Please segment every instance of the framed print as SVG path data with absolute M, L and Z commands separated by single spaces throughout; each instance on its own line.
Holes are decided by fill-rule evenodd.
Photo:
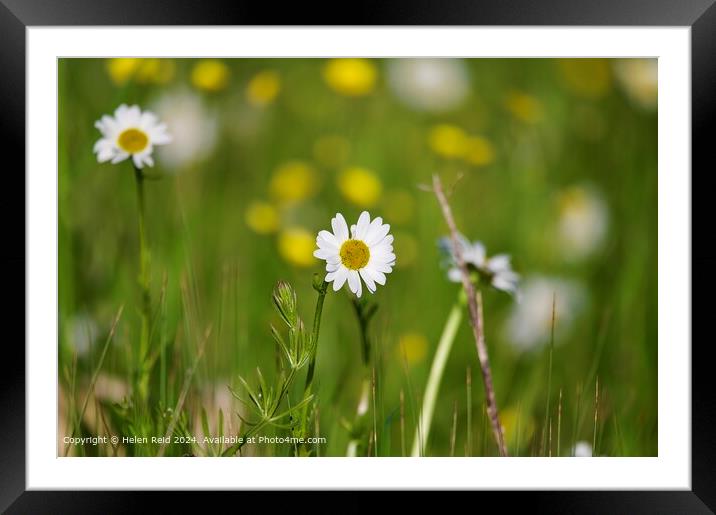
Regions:
M 234 6 L 177 4 L 169 21 L 160 1 L 118 11 L 88 3 L 5 2 L 0 11 L 3 33 L 3 147 L 12 191 L 26 213 L 25 224 L 8 224 L 6 266 L 20 291 L 19 267 L 25 266 L 23 299 L 10 308 L 25 314 L 25 349 L 13 345 L 4 382 L 3 507 L 20 514 L 51 504 L 54 511 L 75 512 L 95 505 L 112 512 L 130 490 L 377 489 L 430 490 L 530 490 L 520 499 L 553 510 L 710 512 L 716 504 L 710 426 L 714 414 L 704 341 L 692 337 L 693 314 L 709 305 L 692 299 L 692 284 L 709 287 L 711 254 L 692 245 L 692 228 L 710 217 L 696 209 L 693 169 L 705 167 L 713 108 L 716 8 L 705 0 L 683 4 L 626 2 L 599 8 L 567 4 L 548 12 L 522 2 L 477 7 L 464 3 L 448 13 L 417 10 L 402 20 L 397 5 L 380 7 L 359 25 L 334 20 L 323 25 L 278 26 L 279 20 Z

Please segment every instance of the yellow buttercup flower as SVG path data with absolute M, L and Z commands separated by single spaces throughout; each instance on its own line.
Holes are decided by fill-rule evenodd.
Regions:
M 330 59 L 323 69 L 323 76 L 325 81 L 332 89 L 341 94 L 349 96 L 363 96 L 372 92 L 375 86 L 377 79 L 377 70 L 374 64 L 370 60 L 355 58 L 343 58 L 339 59 Z
M 228 85 L 230 73 L 228 67 L 224 62 L 214 59 L 206 59 L 198 62 L 191 71 L 191 82 L 197 88 L 209 92 L 215 92 L 223 90 Z
M 336 135 L 327 135 L 321 137 L 314 143 L 313 152 L 315 159 L 324 166 L 332 168 L 336 168 L 342 166 L 348 158 L 350 153 L 350 143 L 346 138 Z
M 409 365 L 417 364 L 423 360 L 427 353 L 428 343 L 426 338 L 421 333 L 415 332 L 409 332 L 404 334 L 400 337 L 397 349 L 401 360 L 405 359 Z
M 281 90 L 281 82 L 279 74 L 275 71 L 271 70 L 266 70 L 260 72 L 251 78 L 247 86 L 246 94 L 248 102 L 252 105 L 261 107 L 269 104 L 273 102 Z
M 492 143 L 487 139 L 481 136 L 473 136 L 468 138 L 464 157 L 467 162 L 476 166 L 484 166 L 492 163 L 495 158 L 495 152 Z
M 280 223 L 280 218 L 277 210 L 271 203 L 260 201 L 252 201 L 249 205 L 245 213 L 245 220 L 248 226 L 255 232 L 259 234 L 271 234 L 278 230 Z
M 314 195 L 318 189 L 319 183 L 317 174 L 315 170 L 310 164 L 300 161 L 290 161 L 283 164 L 277 168 L 269 184 L 269 191 L 273 198 L 280 202 L 287 203 L 295 203 L 306 199 Z
M 451 124 L 440 124 L 432 128 L 428 137 L 428 142 L 432 151 L 441 156 L 447 158 L 453 158 L 462 157 L 465 153 L 467 149 L 468 137 L 464 131 L 459 127 Z
M 593 99 L 602 97 L 609 91 L 612 81 L 611 69 L 607 59 L 574 58 L 576 59 L 561 59 L 558 61 L 561 74 L 567 88 L 574 93 L 580 96 Z
M 281 232 L 278 237 L 278 249 L 281 256 L 289 263 L 295 266 L 302 267 L 307 267 L 315 264 L 315 259 L 313 255 L 315 244 L 315 236 L 304 228 L 294 227 Z
M 371 207 L 375 205 L 380 198 L 382 191 L 382 184 L 378 176 L 373 172 L 365 168 L 355 166 L 344 169 L 338 177 L 338 188 L 347 200 L 360 207 Z
M 532 124 L 539 122 L 543 116 L 543 109 L 541 103 L 534 97 L 528 94 L 516 91 L 512 91 L 505 97 L 504 105 L 510 113 L 521 121 Z
M 111 80 L 118 85 L 123 85 L 132 77 L 139 66 L 141 59 L 133 58 L 113 58 L 106 61 L 106 68 Z
M 171 81 L 174 76 L 175 70 L 175 65 L 172 59 L 147 58 L 149 59 L 139 59 L 140 63 L 135 72 L 135 78 L 138 83 L 146 83 L 165 84 Z

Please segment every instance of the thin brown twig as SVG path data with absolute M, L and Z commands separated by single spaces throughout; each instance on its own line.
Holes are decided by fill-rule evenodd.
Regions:
M 482 300 L 480 292 L 476 292 L 475 288 L 470 278 L 467 266 L 463 258 L 461 249 L 458 243 L 458 233 L 451 209 L 438 176 L 433 175 L 433 191 L 436 196 L 449 229 L 456 264 L 461 272 L 462 283 L 467 297 L 470 324 L 473 331 L 485 389 L 487 410 L 495 440 L 501 456 L 508 456 L 502 425 L 500 424 L 487 348 L 485 343 L 482 310 Z

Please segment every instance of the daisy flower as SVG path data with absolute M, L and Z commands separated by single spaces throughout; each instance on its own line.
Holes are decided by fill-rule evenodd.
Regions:
M 390 226 L 383 223 L 381 216 L 371 220 L 368 211 L 362 211 L 357 223 L 349 228 L 343 215 L 339 213 L 331 220 L 332 233 L 326 230 L 320 231 L 316 239 L 318 247 L 313 256 L 326 261 L 326 272 L 325 281 L 333 283 L 333 290 L 337 291 L 347 282 L 351 291 L 359 298 L 362 293 L 361 278 L 370 293 L 376 292 L 376 284 L 384 285 L 386 281 L 386 274 L 392 272 L 396 257 L 393 251 L 393 236 L 389 234 Z
M 460 246 L 463 259 L 468 268 L 472 272 L 476 272 L 496 289 L 513 294 L 517 293 L 519 275 L 512 270 L 510 262 L 510 256 L 506 254 L 499 254 L 488 258 L 485 247 L 479 240 L 472 243 L 459 233 L 458 238 L 458 245 Z M 453 282 L 461 282 L 461 273 L 454 255 L 452 241 L 449 237 L 443 237 L 438 241 L 439 246 L 448 256 L 449 269 L 448 275 L 449 280 Z
M 153 166 L 152 154 L 154 145 L 163 145 L 171 142 L 171 137 L 167 132 L 166 124 L 160 123 L 156 115 L 148 111 L 142 112 L 138 106 L 134 105 L 129 107 L 124 103 L 115 110 L 114 116 L 105 115 L 95 123 L 95 127 L 101 132 L 103 137 L 95 143 L 94 150 L 100 163 L 109 161 L 113 164 L 123 161 L 131 156 L 135 167 L 140 169 L 145 165 Z

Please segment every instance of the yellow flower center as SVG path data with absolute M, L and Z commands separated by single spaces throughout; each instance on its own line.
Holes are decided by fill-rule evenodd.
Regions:
M 339 252 L 341 259 L 343 265 L 352 270 L 358 270 L 366 266 L 370 257 L 370 252 L 368 247 L 362 240 L 349 239 L 344 242 L 341 247 Z
M 148 143 L 148 136 L 141 130 L 134 128 L 130 128 L 121 133 L 118 138 L 118 144 L 121 149 L 130 154 L 135 154 L 140 152 L 145 149 Z

